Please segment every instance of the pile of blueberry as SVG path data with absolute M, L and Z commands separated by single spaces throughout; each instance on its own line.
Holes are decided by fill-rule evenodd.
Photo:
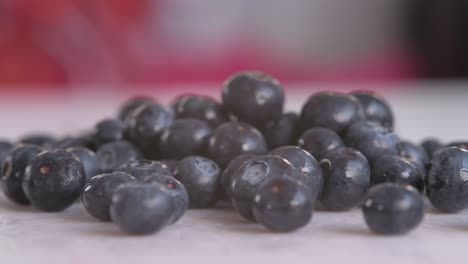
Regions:
M 361 206 L 366 223 L 372 231 L 382 234 L 403 234 L 417 227 L 423 219 L 426 195 L 436 209 L 450 213 L 459 212 L 468 206 L 468 142 L 460 142 L 444 145 L 433 139 L 424 141 L 420 146 L 401 139 L 393 131 L 394 121 L 392 111 L 384 99 L 370 92 L 354 92 L 349 94 L 328 92 L 315 93 L 308 98 L 299 114 L 284 111 L 285 91 L 274 77 L 258 72 L 242 72 L 228 79 L 224 84 L 221 103 L 209 97 L 187 94 L 176 98 L 169 109 L 148 96 L 133 98 L 121 107 L 116 117 L 100 121 L 91 132 L 84 135 L 56 139 L 47 135 L 33 135 L 22 138 L 15 146 L 5 141 L 0 143 L 0 161 L 3 165 L 1 181 L 4 193 L 11 201 L 23 205 L 29 204 L 42 211 L 59 211 L 71 206 L 79 197 L 90 215 L 102 221 L 112 221 L 125 232 L 136 234 L 153 233 L 180 220 L 188 208 L 212 208 L 220 201 L 227 201 L 245 219 L 258 223 L 275 232 L 293 231 L 305 225 L 311 220 L 314 210 L 346 211 Z

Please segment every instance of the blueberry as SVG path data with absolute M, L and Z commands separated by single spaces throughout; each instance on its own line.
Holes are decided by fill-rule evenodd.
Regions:
M 391 155 L 399 155 L 399 137 L 389 129 L 375 122 L 366 121 L 353 124 L 348 129 L 344 138 L 344 142 L 347 147 L 355 148 L 364 154 L 371 163 L 380 156 L 388 154 Z
M 433 206 L 439 210 L 450 213 L 455 213 L 465 209 L 468 205 L 468 185 L 466 184 L 468 180 L 468 150 L 456 147 L 447 147 L 436 151 L 432 159 L 430 169 L 425 179 L 426 191 L 428 197 Z
M 428 158 L 432 158 L 434 152 L 441 148 L 443 145 L 441 142 L 436 139 L 429 138 L 429 139 L 424 140 L 421 144 L 421 146 L 425 149 L 427 154 L 430 157 Z
M 189 196 L 186 189 L 182 183 L 172 177 L 159 174 L 155 174 L 150 176 L 149 176 L 142 181 L 148 183 L 157 183 L 162 185 L 166 187 L 172 198 L 174 209 L 171 220 L 169 222 L 170 225 L 178 221 L 184 215 L 188 208 L 189 204 Z
M 233 159 L 240 155 L 245 154 L 261 155 L 267 153 L 267 148 L 265 140 L 262 134 L 255 128 L 247 124 L 239 122 L 229 122 L 218 127 L 213 133 L 209 141 L 208 152 L 208 156 L 216 162 L 219 166 L 224 167 Z
M 358 151 L 350 148 L 342 147 L 328 151 L 322 158 L 320 162 L 323 171 L 324 179 L 324 186 L 319 200 L 326 209 L 334 211 L 343 211 L 351 209 L 359 205 L 364 199 L 370 184 L 370 169 L 366 157 Z
M 302 176 L 302 182 L 307 185 L 310 189 L 313 198 L 316 199 L 322 190 L 324 181 L 321 169 L 316 159 L 309 153 L 303 149 L 298 147 L 292 146 L 286 146 L 275 149 L 268 154 L 273 155 L 279 156 L 285 159 L 291 163 L 298 171 Z
M 225 193 L 228 197 L 231 197 L 231 190 L 230 190 L 232 182 L 232 178 L 234 174 L 244 163 L 245 162 L 255 157 L 255 155 L 251 154 L 244 154 L 237 157 L 230 161 L 226 167 L 221 175 L 220 182 L 221 180 L 221 186 Z
M 199 156 L 189 156 L 179 161 L 177 165 L 175 176 L 186 188 L 189 196 L 190 204 L 189 203 L 190 208 L 207 208 L 214 204 L 217 192 L 218 192 L 220 176 L 220 169 L 216 163 L 210 159 Z
M 276 178 L 287 177 L 302 181 L 302 176 L 294 166 L 285 159 L 278 156 L 268 155 L 263 156 L 255 157 L 243 163 L 243 164 L 232 176 L 232 180 L 230 189 L 231 193 L 231 198 L 233 205 L 239 214 L 248 220 L 255 221 L 252 210 L 255 194 L 258 193 L 260 186 L 271 180 Z
M 225 83 L 222 94 L 223 103 L 227 111 L 235 116 L 241 121 L 252 124 L 263 123 L 274 120 L 279 119 L 282 113 L 285 99 L 283 89 L 278 80 L 270 76 L 260 72 L 241 72 L 228 79 Z
M 206 151 L 208 140 L 212 133 L 212 128 L 205 121 L 194 119 L 177 119 L 170 126 L 162 130 L 160 141 L 160 153 L 163 158 L 180 159 L 192 155 L 206 155 Z
M 96 142 L 99 146 L 113 141 L 123 140 L 124 138 L 125 127 L 122 121 L 117 119 L 104 119 L 97 123 L 95 130 L 95 138 Z
M 2 169 L 2 176 L 1 180 L 2 182 L 3 190 L 7 198 L 16 203 L 25 205 L 30 203 L 25 194 L 23 190 L 22 185 L 25 173 L 26 168 L 34 157 L 44 150 L 43 148 L 37 145 L 29 144 L 18 144 L 11 149 L 8 154 L 4 161 Z
M 313 198 L 309 188 L 300 181 L 290 178 L 278 178 L 270 181 L 260 187 L 254 199 L 253 208 L 253 212 L 256 220 L 267 228 L 275 232 L 288 232 L 293 231 L 307 224 L 311 219 L 314 206 Z
M 10 142 L 6 141 L 0 140 L 0 169 L 2 166 L 4 161 L 8 155 L 10 150 L 11 150 L 13 146 Z
M 32 144 L 46 148 L 49 148 L 54 145 L 55 139 L 53 136 L 46 133 L 33 133 L 35 134 L 30 134 L 25 136 L 20 139 L 19 140 L 20 143 L 27 144 Z
M 165 165 L 171 174 L 169 175 L 173 176 L 175 172 L 177 164 L 178 161 L 173 159 L 165 159 L 163 160 L 159 160 L 159 162 Z
M 43 152 L 36 156 L 30 163 L 26 170 L 25 176 L 23 180 L 23 190 L 33 206 L 44 211 L 61 211 L 68 207 L 80 196 L 85 180 L 84 170 L 82 164 L 70 153 L 63 150 L 52 150 Z
M 393 155 L 384 155 L 379 158 L 373 163 L 372 167 L 371 186 L 386 182 L 405 184 L 411 185 L 417 189 L 421 192 L 425 191 L 424 190 L 424 178 L 420 171 L 417 167 L 407 160 L 401 157 Z
M 156 159 L 160 156 L 158 151 L 159 147 L 159 141 L 162 130 L 172 124 L 174 117 L 173 112 L 158 103 L 151 104 L 147 104 L 135 110 L 125 121 L 127 132 L 127 136 L 131 142 L 140 148 L 147 159 Z
M 130 234 L 142 235 L 155 233 L 168 225 L 172 217 L 173 207 L 172 198 L 169 193 L 165 191 L 165 187 L 155 183 L 151 184 L 139 183 L 141 184 L 131 183 L 127 183 L 119 187 L 114 193 L 112 197 L 112 202 L 110 207 L 111 217 L 113 221 L 121 230 Z
M 222 105 L 215 100 L 209 97 L 189 94 L 185 94 L 180 96 L 175 99 L 171 105 L 177 119 L 186 118 L 192 118 L 206 121 L 209 125 L 215 128 L 223 123 L 227 122 L 228 120 L 226 113 Z
M 373 92 L 367 91 L 356 91 L 351 94 L 356 97 L 364 108 L 365 115 L 367 120 L 374 121 L 379 123 L 384 126 L 389 128 L 393 128 L 394 120 L 393 113 L 389 105 L 384 98 L 380 97 L 380 96 Z
M 96 154 L 100 172 L 110 172 L 116 169 L 127 161 L 136 160 L 140 159 L 142 155 L 133 145 L 126 141 L 116 141 L 105 144 L 99 147 Z
M 88 183 L 91 178 L 99 173 L 98 162 L 95 153 L 87 148 L 83 147 L 70 147 L 72 148 L 67 148 L 66 151 L 70 153 L 76 157 L 82 164 L 84 169 L 85 177 L 85 184 L 87 181 Z
M 365 220 L 370 229 L 375 233 L 388 235 L 401 234 L 407 233 L 415 228 L 421 223 L 424 216 L 424 203 L 422 198 L 416 189 L 410 186 L 390 183 L 384 183 L 371 188 L 362 209 Z
M 282 146 L 293 145 L 297 142 L 297 139 L 299 135 L 299 125 L 298 127 L 299 116 L 295 113 L 284 113 L 279 119 L 268 122 L 261 129 L 265 137 L 269 149 L 277 148 Z
M 127 173 L 131 175 L 137 179 L 142 180 L 149 176 L 157 174 L 160 175 L 173 176 L 167 165 L 161 162 L 148 160 L 130 160 L 120 166 L 117 170 L 118 171 Z
M 430 163 L 430 159 L 427 153 L 423 147 L 412 143 L 411 142 L 402 140 L 399 145 L 400 151 L 400 156 L 404 157 L 406 159 L 416 166 L 421 172 L 422 176 L 425 177 L 426 173 L 426 168 Z
M 353 123 L 361 121 L 365 119 L 365 113 L 359 101 L 353 96 L 339 93 L 327 92 L 321 92 L 310 96 L 304 105 L 301 112 L 301 124 L 303 130 L 314 127 L 323 127 L 328 128 L 340 135 L 344 133 L 346 128 Z
M 110 207 L 113 193 L 120 185 L 136 181 L 134 177 L 126 173 L 122 172 L 113 172 L 109 173 L 97 175 L 91 178 L 91 180 L 87 183 L 83 189 L 82 197 L 82 201 L 85 208 L 90 215 L 100 220 L 105 221 L 111 221 L 110 212 Z
M 151 98 L 142 96 L 138 96 L 130 99 L 121 106 L 118 113 L 118 118 L 122 121 L 126 120 L 132 113 L 134 111 L 138 108 L 144 105 L 154 103 L 154 100 Z
M 338 135 L 332 130 L 327 128 L 315 127 L 316 128 L 311 128 L 304 131 L 300 138 L 298 142 L 298 146 L 306 150 L 312 155 L 317 158 L 319 158 L 329 150 L 344 146 L 344 145 L 339 135 Z
M 446 147 L 457 147 L 462 148 L 466 150 L 468 150 L 468 141 L 455 141 L 453 142 L 452 142 L 446 145 Z

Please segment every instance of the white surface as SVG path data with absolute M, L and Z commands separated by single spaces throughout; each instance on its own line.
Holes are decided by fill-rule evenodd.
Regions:
M 273 234 L 264 230 L 261 226 L 245 222 L 233 212 L 223 209 L 190 211 L 181 221 L 153 236 L 137 237 L 123 235 L 114 225 L 97 221 L 89 216 L 79 203 L 61 213 L 42 213 L 28 207 L 21 207 L 13 205 L 0 195 L 0 263 L 119 263 L 123 262 L 142 263 L 207 263 L 308 263 L 360 263 L 384 264 L 389 263 L 466 263 L 468 258 L 468 212 L 452 215 L 428 211 L 421 226 L 409 235 L 389 237 L 376 236 L 369 232 L 359 210 L 342 213 L 316 212 L 311 222 L 304 228 L 290 234 Z M 34 128 L 43 128 L 47 131 L 75 132 L 112 113 L 115 106 L 120 101 L 119 96 L 89 97 L 73 95 L 60 100 L 56 97 L 43 96 L 32 99 L 3 98 L 0 108 L 0 120 L 3 124 L 2 136 L 15 137 Z M 421 89 L 409 92 L 398 92 L 387 95 L 394 108 L 398 129 L 404 138 L 419 140 L 426 136 L 433 135 L 446 141 L 467 138 L 468 90 L 438 90 Z M 298 109 L 305 97 L 296 92 L 288 103 L 290 108 Z M 165 102 L 170 94 L 161 99 Z M 343 90 L 350 87 L 336 87 Z

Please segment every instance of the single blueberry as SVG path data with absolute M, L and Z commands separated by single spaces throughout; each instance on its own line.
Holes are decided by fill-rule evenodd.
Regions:
M 332 149 L 344 146 L 344 145 L 339 135 L 332 130 L 327 128 L 315 127 L 316 128 L 311 128 L 304 131 L 300 138 L 298 142 L 298 146 L 304 149 L 316 158 L 320 159 L 319 158 L 328 151 Z
M 123 140 L 124 138 L 125 127 L 123 122 L 121 120 L 108 118 L 98 122 L 95 128 L 95 139 L 98 146 L 114 141 Z
M 128 161 L 140 159 L 142 156 L 138 149 L 136 149 L 131 143 L 121 140 L 123 141 L 114 141 L 100 146 L 96 153 L 99 169 L 102 172 L 109 172 L 113 171 L 123 164 Z
M 393 128 L 394 120 L 393 113 L 389 105 L 385 99 L 373 92 L 369 91 L 356 91 L 351 94 L 356 97 L 364 108 L 365 115 L 367 120 L 374 121 L 379 123 L 384 126 L 389 128 Z
M 274 149 L 280 147 L 290 145 L 294 145 L 297 141 L 298 136 L 299 138 L 299 116 L 295 113 L 284 113 L 279 119 L 268 122 L 262 126 L 261 130 L 263 133 L 269 149 Z
M 84 169 L 85 175 L 85 183 L 89 182 L 92 177 L 97 175 L 99 172 L 97 157 L 96 157 L 95 153 L 87 148 L 83 147 L 71 147 L 66 149 L 66 151 L 70 153 L 76 157 L 82 164 Z
M 428 158 L 432 158 L 434 152 L 441 148 L 443 145 L 441 142 L 436 139 L 430 138 L 425 140 L 421 143 L 421 146 L 425 149 L 427 154 L 430 157 Z
M 425 149 L 421 146 L 411 143 L 412 142 L 402 140 L 400 143 L 399 147 L 400 151 L 400 156 L 401 156 L 412 163 L 413 164 L 420 170 L 423 177 L 425 177 L 427 172 L 427 167 L 428 167 L 430 163 L 430 159 Z
M 158 161 L 144 160 L 130 160 L 118 167 L 117 171 L 128 173 L 137 179 L 142 180 L 152 175 L 157 174 L 161 175 L 172 176 L 172 174 L 167 165 L 163 163 Z
M 171 105 L 177 119 L 193 118 L 206 121 L 211 127 L 215 128 L 224 123 L 228 121 L 226 113 L 222 105 L 215 100 L 209 97 L 198 95 L 189 94 L 185 94 L 176 98 Z
M 417 189 L 421 192 L 425 191 L 424 190 L 424 178 L 420 171 L 417 167 L 407 160 L 401 157 L 394 155 L 384 155 L 377 159 L 372 165 L 371 186 L 386 182 L 405 184 L 411 185 Z
M 151 98 L 143 96 L 138 96 L 131 98 L 124 103 L 120 108 L 118 112 L 118 118 L 122 121 L 126 120 L 132 113 L 134 111 L 138 108 L 144 105 L 154 103 L 154 100 Z
M 255 155 L 251 154 L 244 154 L 237 157 L 230 161 L 226 167 L 221 175 L 220 182 L 221 182 L 221 186 L 225 193 L 230 199 L 231 196 L 231 190 L 230 190 L 232 183 L 232 178 L 234 174 L 244 163 L 245 162 L 255 157 Z

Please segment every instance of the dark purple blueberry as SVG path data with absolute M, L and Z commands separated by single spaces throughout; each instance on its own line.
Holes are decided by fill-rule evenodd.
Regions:
M 128 183 L 120 186 L 113 194 L 110 210 L 112 221 L 123 231 L 130 234 L 141 235 L 151 234 L 160 230 L 169 224 L 174 210 L 171 196 L 164 186 L 156 183 L 151 184 L 139 183 Z
M 124 124 L 121 120 L 117 119 L 112 119 L 108 118 L 101 121 L 97 123 L 95 130 L 95 138 L 96 142 L 99 146 L 113 141 L 123 140 L 124 138 L 125 128 Z
M 25 194 L 22 185 L 25 174 L 25 170 L 33 158 L 34 158 L 41 152 L 45 150 L 38 145 L 28 144 L 18 144 L 11 149 L 5 159 L 3 163 L 2 171 L 2 175 L 1 179 L 3 190 L 7 198 L 16 203 L 25 205 L 30 203 Z
M 377 159 L 372 165 L 371 186 L 386 182 L 395 183 L 406 184 L 411 185 L 417 189 L 421 192 L 425 191 L 424 190 L 424 178 L 420 171 L 417 167 L 407 160 L 401 157 L 394 155 L 384 155 Z
M 285 159 L 278 156 L 268 155 L 255 157 L 243 163 L 243 165 L 232 175 L 231 192 L 231 197 L 233 205 L 240 215 L 251 221 L 255 221 L 252 210 L 255 195 L 258 193 L 260 186 L 273 179 L 287 177 L 302 181 L 302 176 L 292 164 Z
M 138 96 L 130 99 L 121 106 L 118 113 L 118 118 L 122 121 L 126 120 L 127 117 L 134 111 L 138 108 L 144 105 L 154 103 L 154 100 L 151 98 L 142 96 Z
M 173 159 L 166 159 L 162 160 L 159 160 L 160 163 L 163 163 L 167 167 L 171 174 L 171 176 L 173 176 L 175 172 L 177 165 L 178 161 Z
M 290 178 L 273 179 L 260 187 L 254 199 L 253 208 L 253 213 L 257 222 L 263 225 L 270 230 L 276 232 L 290 232 L 305 226 L 311 219 L 314 207 L 314 199 L 309 188 L 300 181 Z
M 132 182 L 137 180 L 134 177 L 126 173 L 122 172 L 113 172 L 109 173 L 97 175 L 91 178 L 91 180 L 87 183 L 83 189 L 82 197 L 82 201 L 85 208 L 90 215 L 100 220 L 105 221 L 111 221 L 110 212 L 110 208 L 112 196 L 115 190 L 120 186 L 127 183 Z
M 450 213 L 456 213 L 468 207 L 468 150 L 457 147 L 446 147 L 435 152 L 431 162 L 431 166 L 425 181 L 427 195 L 432 205 L 438 210 Z
M 180 96 L 175 99 L 171 105 L 177 119 L 193 118 L 206 121 L 211 127 L 215 128 L 223 123 L 227 122 L 228 120 L 227 116 L 221 104 L 215 100 L 209 97 L 198 95 L 189 94 L 185 94 Z
M 426 167 L 428 167 L 430 163 L 430 159 L 427 153 L 423 147 L 412 143 L 411 142 L 402 140 L 399 145 L 400 151 L 400 155 L 413 164 L 420 170 L 423 177 L 425 177 L 427 172 Z
M 321 169 L 316 159 L 309 153 L 303 149 L 295 146 L 285 146 L 276 149 L 270 152 L 269 155 L 274 155 L 279 156 L 285 159 L 291 163 L 298 171 L 302 176 L 302 181 L 305 185 L 309 187 L 313 198 L 316 199 L 319 195 L 323 187 L 323 183 L 324 181 Z
M 54 145 L 55 139 L 52 135 L 45 133 L 33 133 L 35 134 L 30 134 L 25 136 L 20 139 L 19 138 L 19 143 L 27 144 L 31 144 L 39 146 L 46 148 L 46 149 L 51 147 Z
M 169 126 L 162 130 L 160 141 L 160 153 L 162 157 L 170 159 L 180 159 L 192 155 L 206 155 L 208 139 L 211 135 L 213 131 L 209 124 L 204 121 L 195 119 L 177 119 Z
M 344 145 L 339 135 L 332 130 L 327 128 L 316 127 L 305 130 L 298 141 L 298 146 L 304 149 L 316 158 L 320 159 L 319 158 L 329 150 L 344 146 Z
M 419 192 L 414 188 L 410 186 L 391 183 L 383 183 L 371 188 L 362 209 L 365 220 L 370 229 L 375 233 L 387 235 L 404 234 L 414 229 L 421 223 L 424 216 L 424 202 Z
M 291 145 L 295 145 L 299 136 L 299 128 L 298 124 L 299 120 L 299 116 L 295 113 L 284 113 L 279 119 L 268 122 L 263 126 L 261 130 L 262 130 L 269 149 L 273 149 L 284 146 Z
M 394 120 L 393 113 L 389 105 L 385 99 L 373 92 L 369 91 L 356 91 L 351 94 L 356 97 L 364 108 L 365 115 L 367 120 L 377 122 L 384 126 L 389 128 L 393 128 Z
M 220 176 L 220 169 L 215 162 L 207 158 L 199 156 L 189 156 L 179 161 L 177 165 L 175 176 L 185 187 L 188 193 L 190 202 L 189 204 L 190 208 L 206 208 L 213 205 L 215 201 L 216 195 L 218 192 Z
M 157 183 L 165 186 L 172 197 L 172 200 L 174 205 L 174 209 L 171 220 L 169 222 L 170 225 L 178 221 L 184 215 L 188 208 L 189 204 L 189 196 L 186 189 L 182 183 L 172 177 L 159 174 L 155 174 L 144 179 L 143 182 L 148 183 Z
M 432 158 L 433 153 L 442 147 L 443 147 L 443 145 L 439 140 L 430 138 L 425 140 L 421 143 L 421 146 L 425 149 L 427 154 L 430 157 L 428 158 Z
M 225 109 L 230 113 L 237 117 L 240 121 L 252 124 L 264 123 L 270 121 L 279 119 L 282 113 L 285 99 L 283 89 L 278 80 L 270 76 L 260 72 L 241 72 L 231 77 L 225 82 L 222 94 L 222 98 Z
M 361 204 L 364 199 L 370 184 L 370 178 L 371 172 L 367 160 L 363 154 L 356 150 L 350 148 L 342 147 L 331 150 L 324 154 L 320 163 L 323 171 L 324 179 L 324 186 L 319 200 L 326 209 L 334 211 L 343 211 L 351 209 Z
M 92 177 L 98 174 L 99 174 L 98 162 L 95 153 L 87 148 L 83 147 L 70 147 L 72 148 L 67 148 L 66 151 L 74 155 L 82 164 L 84 169 L 85 175 L 85 183 L 89 182 Z
M 131 143 L 121 140 L 123 141 L 116 141 L 105 144 L 99 147 L 96 154 L 100 172 L 109 172 L 113 171 L 128 161 L 136 160 L 141 159 L 142 156 L 138 149 L 134 147 Z
M 232 182 L 232 177 L 235 172 L 243 165 L 243 163 L 255 157 L 255 155 L 251 154 L 243 154 L 230 161 L 226 167 L 221 175 L 221 185 L 225 193 L 228 197 L 231 197 L 231 190 L 230 190 Z
M 148 160 L 129 160 L 120 166 L 117 170 L 118 171 L 127 173 L 131 175 L 137 179 L 142 180 L 152 175 L 160 175 L 173 176 L 167 165 L 161 162 Z
M 10 150 L 14 147 L 13 146 L 10 142 L 2 140 L 0 140 L 0 169 L 2 166 L 4 161 L 8 155 Z
M 261 155 L 267 153 L 267 148 L 265 140 L 262 134 L 255 128 L 247 124 L 239 122 L 229 122 L 218 127 L 213 133 L 209 141 L 208 152 L 208 156 L 216 162 L 219 166 L 224 167 L 233 159 L 243 154 Z
M 42 152 L 32 160 L 27 168 L 23 181 L 23 189 L 27 197 L 33 206 L 43 211 L 61 211 L 72 205 L 75 200 L 80 196 L 85 180 L 84 170 L 82 164 L 70 153 L 64 150 L 54 150 Z
M 366 156 L 370 163 L 379 157 L 386 154 L 393 155 L 399 155 L 399 147 L 400 141 L 398 135 L 389 129 L 375 122 L 366 121 L 353 124 L 348 129 L 344 138 L 344 142 L 347 147 L 350 147 L 358 150 Z
M 309 128 L 318 127 L 323 127 L 328 128 L 340 135 L 344 133 L 346 128 L 353 123 L 361 121 L 365 119 L 365 113 L 359 101 L 353 96 L 339 93 L 329 92 L 319 92 L 309 97 L 309 98 L 304 105 L 301 112 L 301 125 L 303 131 Z

